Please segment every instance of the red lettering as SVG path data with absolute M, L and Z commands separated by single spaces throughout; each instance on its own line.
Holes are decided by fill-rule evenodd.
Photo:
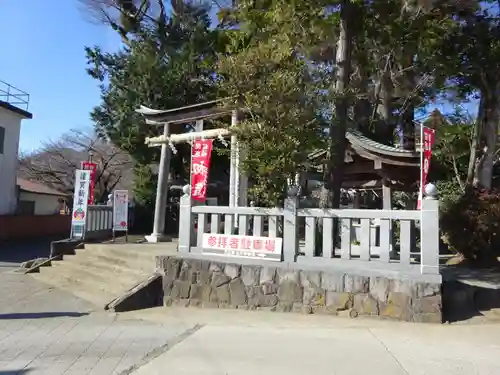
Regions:
M 253 240 L 253 246 L 254 250 L 261 250 L 263 246 L 262 241 L 263 240 Z
M 251 249 L 252 245 L 252 241 L 248 238 L 242 238 L 240 247 L 243 249 L 247 250 Z
M 227 248 L 227 242 L 228 238 L 225 236 L 219 236 L 218 247 L 223 248 Z
M 274 252 L 275 250 L 275 240 L 266 240 L 265 243 L 265 249 L 269 251 Z
M 212 247 L 216 246 L 217 244 L 217 237 L 215 236 L 209 236 L 208 241 L 207 241 L 209 246 Z
M 239 244 L 239 239 L 234 237 L 232 237 L 231 239 L 230 237 L 229 244 L 232 249 L 237 249 Z

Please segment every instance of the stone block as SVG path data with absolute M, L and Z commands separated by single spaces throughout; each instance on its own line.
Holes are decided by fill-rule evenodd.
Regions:
M 188 261 L 184 260 L 182 260 L 181 263 L 178 276 L 178 280 L 183 281 L 191 281 L 190 269 Z
M 278 290 L 278 298 L 281 304 L 292 304 L 296 302 L 302 302 L 303 296 L 303 289 L 297 282 L 289 281 L 284 281 L 279 285 Z
M 414 297 L 416 297 L 417 293 L 417 284 L 416 282 L 412 280 L 400 279 L 392 279 L 390 284 L 390 292 L 394 292 L 401 293 Z
M 278 284 L 281 284 L 287 282 L 292 282 L 298 284 L 300 283 L 300 271 L 292 269 L 281 268 L 283 269 L 278 269 L 277 276 L 278 280 Z
M 444 321 L 442 321 L 442 316 L 441 314 L 433 313 L 425 313 L 421 314 L 415 314 L 413 317 L 413 321 L 417 323 L 433 323 L 440 324 Z
M 178 299 L 182 299 L 189 298 L 190 289 L 191 285 L 189 282 L 180 280 L 175 280 L 173 283 L 172 289 L 170 295 L 171 298 L 175 300 Z
M 179 276 L 180 269 L 182 264 L 182 260 L 178 258 L 173 257 L 169 257 L 163 262 L 164 270 L 164 276 L 170 280 L 174 280 L 178 278 Z
M 231 281 L 231 278 L 222 272 L 217 270 L 212 273 L 211 281 L 211 285 L 214 287 L 218 287 L 227 284 Z
M 260 278 L 261 268 L 257 266 L 245 266 L 245 265 L 241 267 L 241 278 L 245 286 L 258 286 L 260 281 Z
M 339 311 L 346 310 L 352 307 L 352 295 L 344 292 L 340 292 L 326 291 L 325 298 L 325 303 L 327 310 L 332 311 Z
M 261 301 L 263 300 L 264 296 L 261 287 L 257 286 L 248 286 L 244 289 L 246 289 L 247 298 L 249 307 L 250 306 L 259 307 L 261 306 Z
M 428 297 L 437 295 L 441 293 L 441 284 L 433 283 L 426 283 L 422 282 L 417 284 L 416 297 L 419 298 Z
M 293 303 L 279 301 L 279 302 L 275 307 L 274 311 L 279 312 L 291 312 L 293 308 Z
M 369 283 L 369 293 L 376 299 L 381 302 L 386 303 L 390 291 L 391 283 L 390 279 L 383 277 L 371 277 Z
M 216 296 L 217 302 L 219 306 L 224 305 L 229 305 L 229 304 L 231 300 L 230 289 L 228 284 L 227 284 L 217 287 L 214 292 Z
M 231 297 L 231 305 L 236 306 L 246 305 L 247 303 L 247 297 L 246 293 L 245 286 L 240 278 L 237 278 L 230 281 L 229 285 L 229 289 Z
M 425 297 L 418 299 L 414 300 L 413 305 L 413 310 L 414 314 L 437 314 L 441 315 L 442 311 L 442 300 L 440 295 Z
M 223 272 L 224 266 L 224 264 L 223 263 L 215 262 L 210 262 L 209 267 L 209 272 L 212 273 L 219 272 Z
M 300 274 L 300 282 L 302 287 L 305 288 L 319 288 L 321 285 L 321 273 L 318 271 L 301 271 Z
M 322 289 L 318 287 L 307 287 L 303 288 L 303 304 L 309 306 L 315 307 L 320 306 L 325 306 L 325 291 Z
M 190 300 L 188 299 L 181 299 L 179 300 L 174 300 L 172 304 L 173 306 L 180 307 L 188 307 L 190 304 Z
M 378 301 L 368 294 L 354 294 L 353 306 L 354 310 L 360 315 L 370 315 L 374 316 L 379 315 L 379 308 Z
M 202 300 L 203 296 L 203 292 L 205 287 L 207 287 L 206 285 L 192 284 L 190 289 L 190 293 L 189 298 L 193 300 Z
M 165 297 L 166 296 L 170 296 L 172 290 L 173 284 L 174 281 L 169 279 L 165 276 L 163 278 L 162 285 Z
M 276 294 L 278 290 L 278 284 L 266 283 L 261 285 L 263 294 L 267 295 Z
M 260 268 L 260 283 L 262 284 L 269 283 L 273 284 L 276 283 L 276 277 L 277 271 L 276 267 L 266 266 Z
M 227 275 L 230 279 L 234 279 L 238 277 L 240 277 L 240 272 L 241 268 L 240 265 L 234 264 L 226 264 L 224 268 L 224 274 Z
M 344 292 L 344 282 L 345 274 L 341 273 L 331 272 L 323 272 L 321 276 L 321 288 L 328 291 L 339 292 Z
M 412 313 L 411 308 L 412 298 L 408 295 L 402 293 L 394 292 L 390 292 L 388 296 L 387 303 L 380 303 L 380 315 L 387 318 L 391 318 L 400 320 L 407 321 L 411 320 Z
M 344 291 L 350 293 L 356 294 L 359 293 L 369 293 L 369 277 L 353 275 L 346 274 L 344 280 Z

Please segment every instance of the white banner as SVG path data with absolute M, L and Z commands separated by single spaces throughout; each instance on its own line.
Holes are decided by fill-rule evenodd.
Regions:
M 202 254 L 213 255 L 240 257 L 259 259 L 266 259 L 276 261 L 281 261 L 282 249 L 282 238 L 263 237 L 219 234 L 205 233 L 203 235 Z
M 87 210 L 90 179 L 90 175 L 91 171 L 87 170 L 76 170 L 75 179 L 72 215 L 72 237 L 76 237 L 80 238 L 83 237 L 87 216 Z
M 115 190 L 113 193 L 113 231 L 128 231 L 128 202 L 129 204 L 128 191 L 126 190 Z

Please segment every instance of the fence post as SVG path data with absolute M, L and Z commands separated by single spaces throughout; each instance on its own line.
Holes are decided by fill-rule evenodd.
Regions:
M 422 201 L 421 208 L 421 219 L 420 223 L 421 239 L 421 274 L 439 274 L 439 202 L 437 198 L 437 189 L 435 185 L 431 184 L 427 184 L 424 189 L 425 197 Z
M 191 189 L 190 185 L 185 185 L 183 188 L 183 194 L 180 200 L 179 213 L 179 230 L 178 249 L 179 253 L 189 253 L 191 246 L 192 231 L 191 208 L 191 198 L 190 193 Z
M 298 250 L 297 232 L 297 218 L 298 196 L 298 188 L 295 186 L 288 187 L 287 196 L 284 203 L 283 220 L 283 262 L 295 262 Z

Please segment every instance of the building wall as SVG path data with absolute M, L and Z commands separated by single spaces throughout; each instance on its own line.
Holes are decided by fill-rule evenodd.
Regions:
M 20 192 L 19 197 L 19 201 L 23 201 L 34 202 L 34 215 L 49 215 L 58 214 L 60 210 L 60 205 L 58 201 L 60 197 L 52 195 L 38 194 L 24 192 Z
M 46 237 L 68 235 L 70 234 L 71 222 L 71 215 L 46 215 L 42 216 L 30 215 L 5 215 L 0 217 L 0 241 L 4 241 L 31 238 Z
M 17 198 L 16 183 L 16 173 L 18 165 L 18 152 L 20 132 L 20 128 L 22 117 L 14 112 L 0 107 L 0 127 L 5 128 L 4 135 L 3 145 L 0 145 L 0 151 L 3 147 L 3 152 L 0 152 L 0 215 L 13 213 L 16 209 Z

